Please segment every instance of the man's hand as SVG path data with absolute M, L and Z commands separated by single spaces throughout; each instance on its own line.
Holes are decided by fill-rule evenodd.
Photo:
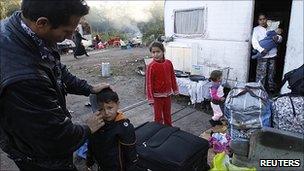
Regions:
M 104 120 L 102 118 L 102 114 L 101 116 L 99 111 L 97 112 L 96 112 L 87 119 L 86 122 L 91 131 L 91 133 L 94 133 L 95 132 L 103 126 L 105 125 Z
M 93 85 L 91 91 L 92 94 L 96 94 L 103 90 L 103 89 L 111 87 L 110 86 L 110 85 L 106 83 L 99 83 L 101 84 Z

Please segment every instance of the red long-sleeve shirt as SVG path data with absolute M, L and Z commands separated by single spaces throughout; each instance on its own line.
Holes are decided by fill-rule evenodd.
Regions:
M 147 98 L 150 103 L 154 103 L 154 97 L 167 97 L 173 94 L 178 94 L 178 87 L 176 81 L 176 79 L 173 66 L 170 60 L 165 59 L 161 61 L 159 61 L 153 60 L 148 66 L 146 74 L 146 92 Z

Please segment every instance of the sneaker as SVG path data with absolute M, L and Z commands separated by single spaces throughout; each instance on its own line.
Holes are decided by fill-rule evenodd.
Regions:
M 91 103 L 89 102 L 84 105 L 87 107 L 91 107 Z
M 211 119 L 210 118 L 209 123 L 210 123 L 212 127 L 216 126 L 216 121 L 215 121 Z
M 215 121 L 211 119 L 210 121 L 209 119 L 209 123 L 213 126 L 211 127 L 215 127 L 217 125 L 223 125 L 223 123 L 222 122 L 218 120 L 219 121 Z
M 214 124 L 219 125 L 223 125 L 223 123 L 219 120 L 214 122 L 216 123 Z

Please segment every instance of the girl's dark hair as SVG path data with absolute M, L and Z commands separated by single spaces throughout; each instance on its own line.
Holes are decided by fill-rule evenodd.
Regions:
M 104 89 L 100 92 L 97 94 L 97 103 L 106 103 L 113 102 L 117 103 L 119 100 L 118 94 L 111 89 L 109 88 L 105 88 L 107 89 Z
M 267 13 L 262 12 L 258 13 L 257 17 L 259 18 L 262 14 L 267 20 L 268 18 L 269 17 L 265 14 Z
M 68 25 L 70 20 L 71 16 L 76 16 L 81 17 L 89 13 L 89 8 L 85 2 L 84 0 L 23 0 L 22 3 L 21 8 L 23 16 L 28 19 L 32 21 L 37 21 L 38 18 L 42 17 L 46 17 L 50 22 L 53 28 L 57 28 L 62 25 Z
M 211 72 L 209 80 L 210 79 L 212 81 L 216 81 L 221 78 L 223 74 L 222 71 L 219 70 L 215 70 Z
M 165 52 L 165 50 L 164 46 L 161 42 L 157 41 L 154 41 L 154 43 L 153 41 L 149 47 L 150 53 L 152 51 L 152 47 L 157 47 L 163 51 L 161 52 Z

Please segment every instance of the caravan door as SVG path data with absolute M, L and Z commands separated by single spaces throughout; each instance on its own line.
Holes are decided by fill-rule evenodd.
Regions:
M 190 61 L 192 66 L 182 67 L 187 69 L 195 65 L 203 66 L 203 74 L 208 77 L 212 70 L 217 69 L 223 69 L 228 67 L 233 68 L 230 70 L 229 77 L 230 83 L 236 81 L 246 82 L 248 78 L 250 56 L 252 24 L 254 8 L 254 1 L 229 1 L 165 1 L 165 33 L 167 37 L 174 36 L 174 41 L 166 44 L 168 48 L 173 47 L 175 48 L 181 44 L 192 49 L 192 53 L 184 53 L 185 54 L 191 54 L 191 60 L 188 55 L 184 57 L 183 61 Z M 174 55 L 178 55 L 180 60 L 183 53 L 175 53 L 171 49 L 167 51 L 177 68 L 181 67 L 182 62 L 176 61 Z M 197 47 L 197 50 L 193 50 L 193 47 Z M 199 45 L 197 46 L 192 46 L 192 44 Z M 192 29 L 196 27 L 198 29 Z

